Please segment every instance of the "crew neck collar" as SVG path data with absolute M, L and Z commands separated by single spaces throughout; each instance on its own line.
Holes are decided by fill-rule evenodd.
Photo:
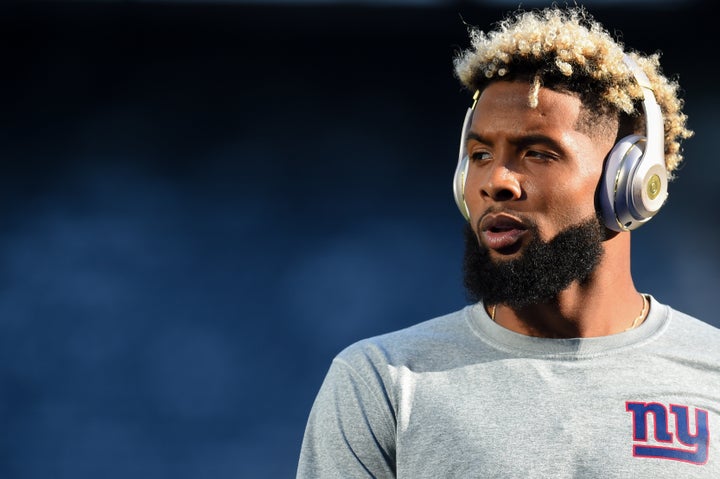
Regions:
M 649 294 L 650 308 L 646 320 L 638 327 L 629 331 L 606 336 L 587 338 L 556 339 L 527 336 L 510 330 L 494 322 L 487 313 L 482 302 L 470 305 L 465 310 L 468 321 L 474 331 L 481 339 L 497 349 L 516 354 L 550 358 L 574 358 L 578 359 L 610 354 L 644 343 L 658 336 L 666 327 L 670 317 L 670 308 L 658 302 Z

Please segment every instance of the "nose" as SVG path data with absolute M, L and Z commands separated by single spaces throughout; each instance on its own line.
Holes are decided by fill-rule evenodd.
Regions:
M 480 194 L 485 199 L 491 199 L 495 201 L 507 201 L 519 199 L 523 193 L 517 173 L 511 169 L 503 162 L 498 162 L 497 164 L 493 164 L 484 176 L 484 180 L 481 185 Z

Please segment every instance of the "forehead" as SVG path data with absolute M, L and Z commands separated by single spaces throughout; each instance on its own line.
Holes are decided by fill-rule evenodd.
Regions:
M 506 128 L 514 126 L 526 130 L 543 130 L 549 127 L 575 130 L 581 110 L 581 101 L 577 95 L 555 91 L 541 86 L 537 92 L 537 106 L 531 106 L 531 99 L 534 94 L 532 84 L 524 81 L 500 81 L 491 83 L 482 91 L 477 103 L 473 120 L 474 128 L 477 124 L 486 125 L 489 129 L 493 125 Z

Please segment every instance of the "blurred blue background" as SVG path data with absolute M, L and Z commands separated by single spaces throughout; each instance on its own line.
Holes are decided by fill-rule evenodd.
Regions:
M 468 44 L 464 21 L 487 29 L 512 4 L 409 0 L 397 2 L 242 3 L 236 2 L 94 2 L 4 3 L 0 8 L 1 89 L 0 179 L 0 478 L 293 478 L 307 414 L 333 355 L 355 340 L 401 328 L 462 307 L 467 302 L 461 285 L 462 219 L 452 200 L 451 185 L 462 118 L 470 100 L 452 75 L 452 56 Z M 703 61 L 717 45 L 709 4 L 694 2 L 594 2 L 590 10 L 630 46 L 646 52 L 662 51 L 665 72 L 680 79 L 694 137 L 686 143 L 686 163 L 671 186 L 669 203 L 654 220 L 633 234 L 633 268 L 639 289 L 718 326 L 712 302 L 720 283 L 717 210 L 720 163 L 713 155 L 720 103 L 714 67 Z

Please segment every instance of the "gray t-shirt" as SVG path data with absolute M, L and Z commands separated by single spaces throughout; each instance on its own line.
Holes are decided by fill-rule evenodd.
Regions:
M 492 322 L 481 304 L 395 332 L 361 341 L 342 351 L 333 361 L 312 408 L 304 436 L 297 473 L 298 478 L 537 478 L 720 478 L 720 330 L 651 299 L 650 315 L 640 327 L 620 334 L 588 339 L 546 339 L 519 335 Z

